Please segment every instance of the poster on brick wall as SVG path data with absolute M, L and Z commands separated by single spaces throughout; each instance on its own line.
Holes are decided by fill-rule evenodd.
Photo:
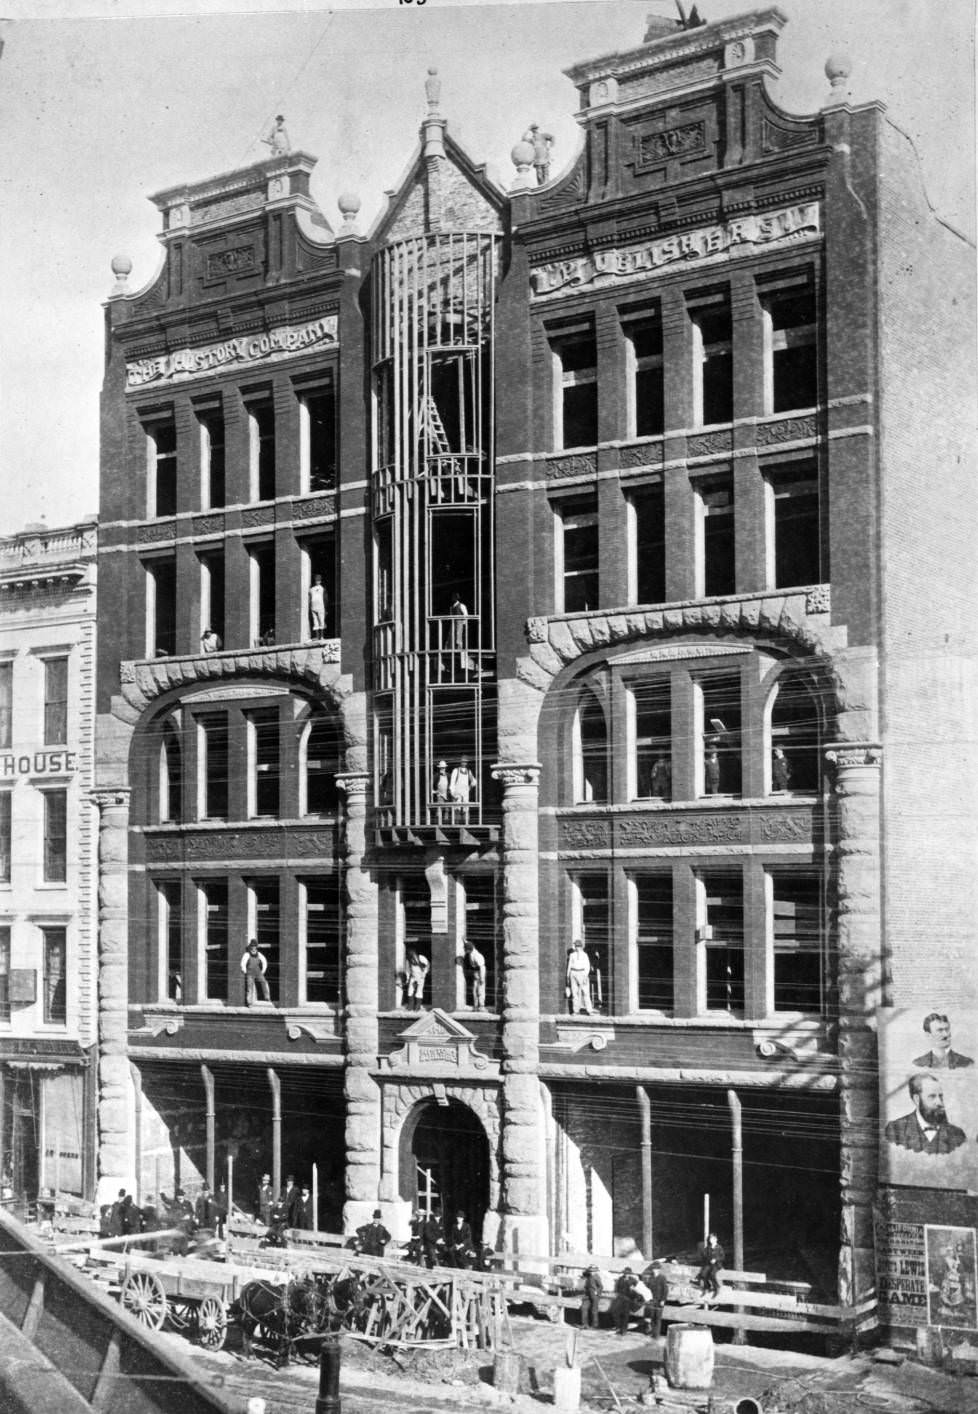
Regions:
M 925 1005 L 915 1008 L 882 1008 L 878 1010 L 880 1095 L 880 1181 L 905 1186 L 978 1191 L 978 1016 L 969 1004 L 959 1008 Z
M 925 1225 L 926 1278 L 929 1324 L 962 1329 L 978 1329 L 978 1271 L 976 1267 L 975 1229 L 960 1227 Z
M 920 1326 L 928 1323 L 928 1307 L 924 1224 L 895 1221 L 880 1213 L 876 1215 L 875 1245 L 879 1312 L 884 1320 L 898 1326 Z

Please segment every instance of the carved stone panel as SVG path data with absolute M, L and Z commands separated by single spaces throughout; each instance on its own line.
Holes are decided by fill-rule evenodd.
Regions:
M 281 858 L 314 861 L 319 865 L 331 867 L 333 863 L 336 831 L 330 824 L 316 827 L 273 827 L 250 830 L 189 830 L 163 834 L 145 834 L 146 860 L 150 866 L 165 864 L 192 864 L 199 861 L 247 862 Z
M 592 454 L 556 458 L 548 460 L 545 469 L 545 474 L 548 479 L 557 479 L 596 474 L 596 457 Z
M 805 417 L 795 418 L 759 424 L 756 431 L 756 441 L 759 446 L 772 445 L 801 440 L 813 439 L 817 434 L 815 415 Z
M 436 1008 L 421 1016 L 401 1033 L 402 1046 L 384 1059 L 385 1068 L 392 1070 L 408 1070 L 415 1073 L 430 1070 L 441 1072 L 447 1070 L 460 1072 L 473 1071 L 484 1077 L 499 1074 L 499 1064 L 476 1050 L 477 1036 L 452 1017 Z

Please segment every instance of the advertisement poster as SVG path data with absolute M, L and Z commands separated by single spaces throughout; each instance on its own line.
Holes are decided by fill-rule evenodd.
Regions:
M 970 1329 L 978 1328 L 976 1253 L 975 1230 L 970 1228 L 925 1225 L 926 1275 L 929 1325 Z
M 915 1326 L 928 1324 L 929 1314 L 925 1251 L 925 1230 L 923 1224 L 889 1220 L 878 1214 L 876 1225 L 877 1288 L 880 1314 L 884 1319 L 901 1326 Z
M 880 1099 L 880 1181 L 905 1186 L 978 1191 L 978 1018 L 970 1005 L 960 1008 L 931 1007 L 879 1009 Z

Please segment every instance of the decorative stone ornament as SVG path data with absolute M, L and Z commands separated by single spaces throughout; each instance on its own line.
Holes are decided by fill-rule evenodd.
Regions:
M 534 151 L 533 144 L 522 138 L 511 150 L 511 158 L 517 171 L 510 190 L 516 191 L 529 189 L 534 186 L 533 169 Z
M 337 199 L 337 205 L 342 217 L 342 222 L 339 234 L 343 235 L 357 233 L 356 219 L 361 206 L 361 199 L 358 194 L 350 192 L 342 192 Z
M 852 61 L 848 55 L 841 51 L 830 54 L 825 64 L 825 73 L 832 87 L 823 108 L 847 104 L 851 97 L 849 82 L 852 71 Z
M 111 267 L 115 282 L 108 298 L 114 298 L 129 293 L 128 279 L 133 267 L 132 261 L 128 256 L 119 254 L 112 258 Z

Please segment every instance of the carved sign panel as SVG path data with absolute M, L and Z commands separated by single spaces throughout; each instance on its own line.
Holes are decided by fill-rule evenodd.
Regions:
M 265 333 L 229 338 L 222 342 L 194 348 L 189 347 L 127 363 L 127 387 L 132 388 L 161 383 L 170 383 L 207 375 L 225 367 L 272 361 L 329 347 L 337 344 L 337 316 L 322 316 L 301 326 L 278 326 Z
M 436 1008 L 421 1016 L 403 1031 L 400 1038 L 404 1044 L 385 1058 L 384 1064 L 386 1069 L 420 1071 L 427 1069 L 467 1071 L 475 1071 L 484 1077 L 498 1074 L 499 1065 L 475 1049 L 477 1038 L 474 1034 L 448 1014 Z
M 675 157 L 684 156 L 704 151 L 706 146 L 705 124 L 702 120 L 663 131 L 642 134 L 637 141 L 637 170 L 641 170 Z
M 602 286 L 624 279 L 650 274 L 678 262 L 700 265 L 725 262 L 739 254 L 749 254 L 758 247 L 780 246 L 817 239 L 820 233 L 820 208 L 818 202 L 809 202 L 760 214 L 748 214 L 719 223 L 635 245 L 612 247 L 538 266 L 531 271 L 532 293 L 537 297 L 573 290 L 583 286 Z

